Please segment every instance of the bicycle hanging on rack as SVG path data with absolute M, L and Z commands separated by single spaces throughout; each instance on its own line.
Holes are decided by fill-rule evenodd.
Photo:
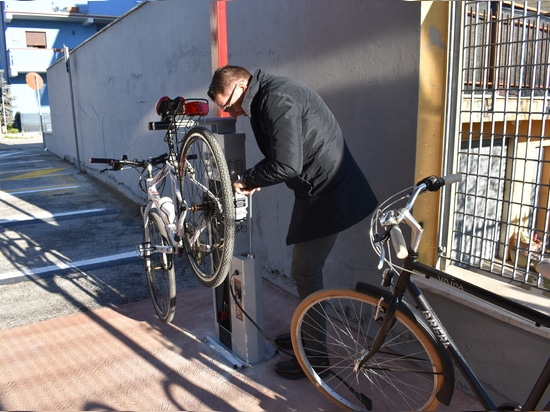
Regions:
M 423 228 L 410 213 L 415 201 L 422 192 L 439 190 L 443 185 L 460 181 L 460 174 L 444 178 L 427 177 L 414 186 L 398 193 L 382 203 L 372 215 L 370 235 L 372 245 L 380 258 L 379 270 L 386 267 L 382 274 L 382 288 L 359 282 L 355 289 L 323 290 L 313 294 L 301 302 L 294 313 L 291 325 L 291 338 L 296 357 L 309 380 L 326 396 L 340 407 L 351 410 L 416 411 L 436 409 L 440 402 L 449 405 L 454 389 L 454 364 L 459 369 L 482 406 L 487 410 L 536 410 L 550 384 L 550 358 L 540 360 L 546 365 L 533 385 L 531 392 L 523 404 L 496 406 L 464 358 L 425 297 L 411 278 L 414 273 L 445 282 L 460 284 L 460 289 L 484 301 L 490 302 L 533 322 L 537 326 L 550 327 L 550 316 L 521 304 L 453 277 L 448 274 L 416 261 Z M 411 239 L 407 247 L 400 228 L 403 222 L 410 228 Z M 407 291 L 412 303 L 404 299 Z M 550 403 L 541 410 L 550 410 Z M 394 245 L 392 252 L 389 243 Z
M 234 197 L 228 169 L 223 152 L 213 133 L 201 124 L 209 109 L 207 100 L 162 97 L 156 104 L 156 110 L 162 120 L 149 123 L 149 130 L 167 130 L 164 139 L 168 147 L 168 153 L 142 160 L 131 160 L 125 155 L 121 159 L 91 158 L 90 163 L 107 163 L 109 168 L 101 171 L 112 170 L 117 171 L 130 168 L 140 171 L 139 186 L 147 195 L 147 203 L 141 207 L 144 230 L 143 241 L 139 246 L 139 253 L 144 259 L 149 290 L 156 313 L 164 322 L 169 323 L 174 317 L 176 301 L 176 288 L 174 256 L 185 255 L 193 272 L 204 286 L 217 287 L 223 282 L 228 274 L 233 254 L 236 214 Z M 170 183 L 168 191 L 166 187 L 166 177 Z

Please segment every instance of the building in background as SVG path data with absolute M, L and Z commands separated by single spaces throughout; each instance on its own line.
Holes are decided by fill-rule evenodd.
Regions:
M 5 80 L 10 87 L 12 109 L 15 116 L 15 126 L 24 132 L 51 131 L 50 112 L 48 94 L 47 68 L 57 60 L 64 57 L 64 48 L 73 49 L 135 6 L 140 1 L 128 0 L 104 0 L 102 1 L 1 1 L 1 25 L 0 36 L 2 53 L 0 53 L 0 69 L 4 70 Z

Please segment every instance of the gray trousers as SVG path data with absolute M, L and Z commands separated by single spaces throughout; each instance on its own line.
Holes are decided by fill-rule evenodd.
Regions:
M 291 273 L 296 285 L 300 300 L 304 299 L 310 294 L 323 289 L 323 277 L 322 270 L 326 260 L 339 234 L 335 234 L 329 236 L 294 245 L 292 256 Z M 305 319 L 305 323 L 302 329 L 302 341 L 311 359 L 320 359 L 325 358 L 327 354 L 325 330 L 325 318 L 322 316 L 320 308 L 314 308 Z
M 293 248 L 291 267 L 291 275 L 295 282 L 300 300 L 302 300 L 313 292 L 323 289 L 323 276 L 322 272 L 325 262 L 337 239 L 338 233 L 336 234 L 306 242 L 295 244 Z

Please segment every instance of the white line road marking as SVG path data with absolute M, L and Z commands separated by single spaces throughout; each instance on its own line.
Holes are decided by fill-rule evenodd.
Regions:
M 23 151 L 21 150 L 12 150 L 10 151 L 0 151 L 0 158 L 5 157 L 9 157 L 14 155 L 23 153 Z M 32 157 L 42 156 L 42 154 L 40 153 L 35 153 L 37 154 L 33 154 L 25 155 L 25 159 Z M 21 161 L 18 163 L 26 163 L 31 162 L 36 160 L 31 160 L 32 161 L 24 160 L 26 161 Z M 42 160 L 38 160 L 36 161 L 44 161 Z
M 20 150 L 13 150 L 15 151 L 10 151 L 2 153 L 0 153 L 0 158 L 7 157 L 22 153 L 22 151 Z
M 137 251 L 133 251 L 124 253 L 101 257 L 72 262 L 61 262 L 56 265 L 47 266 L 33 269 L 24 269 L 0 274 L 0 282 L 3 281 L 22 277 L 39 278 L 56 271 L 82 268 L 90 266 L 133 258 L 138 257 Z
M 98 208 L 94 209 L 90 209 L 78 211 L 69 212 L 53 213 L 46 212 L 34 215 L 28 216 L 12 219 L 8 219 L 0 220 L 0 225 L 4 225 L 17 222 L 21 222 L 39 220 L 44 220 L 49 219 L 84 214 L 89 214 L 101 212 L 109 210 L 105 208 Z
M 24 160 L 26 161 L 21 161 L 7 162 L 0 164 L 0 166 L 10 166 L 16 164 L 24 164 L 40 162 L 44 162 L 46 160 Z M 0 157 L 2 157 L 1 154 Z
M 7 197 L 6 195 L 18 195 L 32 193 L 44 192 L 46 191 L 61 190 L 77 188 L 80 187 L 77 185 L 73 185 L 69 186 L 58 186 L 49 188 L 37 189 L 32 189 L 20 191 L 16 191 L 12 192 L 6 191 L 4 192 L 0 191 L 0 199 Z

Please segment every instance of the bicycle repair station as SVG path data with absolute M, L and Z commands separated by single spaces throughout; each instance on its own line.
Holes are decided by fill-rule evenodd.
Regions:
M 203 99 L 170 98 L 166 95 L 158 100 L 155 109 L 161 120 L 149 122 L 148 129 L 152 131 L 165 130 L 164 140 L 168 147 L 168 153 L 142 160 L 132 159 L 125 155 L 120 159 L 90 157 L 90 163 L 109 164 L 108 168 L 99 172 L 133 169 L 140 173 L 139 186 L 149 201 L 141 206 L 144 229 L 143 242 L 138 245 L 139 254 L 144 260 L 149 289 L 155 311 L 163 322 L 170 323 L 174 316 L 176 304 L 176 282 L 174 257 L 185 255 L 190 268 L 202 284 L 213 289 L 215 321 L 214 335 L 204 339 L 210 346 L 228 360 L 234 368 L 257 363 L 276 352 L 267 347 L 263 335 L 263 317 L 262 276 L 258 276 L 252 245 L 252 198 L 233 192 L 232 185 L 245 171 L 245 134 L 236 132 L 235 118 L 205 118 L 209 112 L 208 102 Z
M 265 341 L 262 332 L 264 325 L 262 277 L 258 272 L 257 261 L 254 255 L 252 240 L 253 226 L 253 217 L 252 196 L 248 197 L 236 194 L 236 224 L 234 254 L 229 274 L 221 285 L 213 289 L 214 312 L 215 316 L 214 335 L 206 337 L 206 342 L 237 369 L 245 365 L 255 364 L 273 356 L 275 349 Z M 232 182 L 245 171 L 245 133 L 236 133 L 234 118 L 206 118 L 205 123 L 213 132 L 224 153 Z

